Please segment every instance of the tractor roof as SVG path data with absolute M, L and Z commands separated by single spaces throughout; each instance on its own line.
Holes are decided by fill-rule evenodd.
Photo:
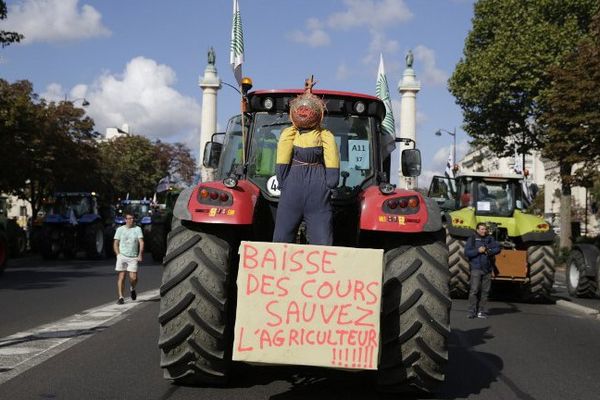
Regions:
M 461 173 L 455 178 L 467 177 L 471 177 L 497 179 L 501 179 L 522 180 L 524 175 L 518 174 L 503 174 L 499 173 L 481 172 L 464 172 L 466 173 Z
M 378 98 L 371 95 L 341 91 L 323 90 L 312 90 L 313 94 L 322 98 L 326 105 L 326 113 L 331 114 L 354 115 L 360 115 L 376 117 L 383 121 L 385 115 L 385 104 Z M 305 91 L 301 89 L 278 89 L 276 90 L 261 90 L 248 93 L 249 107 L 250 111 L 257 112 L 289 112 L 289 102 Z M 271 107 L 266 106 L 267 98 L 271 98 Z
M 126 199 L 128 200 L 123 200 L 122 199 L 121 204 L 126 205 L 135 205 L 139 204 L 144 205 L 150 205 L 152 201 L 148 200 L 132 200 Z

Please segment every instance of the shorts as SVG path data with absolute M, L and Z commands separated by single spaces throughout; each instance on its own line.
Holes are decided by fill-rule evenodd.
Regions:
M 115 270 L 120 272 L 123 271 L 133 272 L 137 272 L 138 268 L 138 262 L 137 257 L 130 257 L 119 254 L 117 257 Z

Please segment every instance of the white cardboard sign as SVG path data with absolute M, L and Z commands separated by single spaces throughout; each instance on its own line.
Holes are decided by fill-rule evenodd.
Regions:
M 379 335 L 383 261 L 383 250 L 260 242 L 242 242 L 239 249 L 240 261 L 237 283 L 238 294 L 233 355 L 233 360 L 262 363 L 304 365 L 354 369 L 377 369 L 379 353 Z

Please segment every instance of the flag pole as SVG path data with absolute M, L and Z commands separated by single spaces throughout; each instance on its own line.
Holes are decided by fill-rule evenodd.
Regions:
M 247 92 L 252 88 L 252 81 L 248 78 L 242 78 L 242 66 L 244 59 L 244 51 L 243 34 L 240 10 L 239 9 L 239 0 L 233 0 L 233 13 L 231 37 L 230 52 L 230 62 L 237 82 L 240 88 L 241 100 L 241 119 L 242 141 L 242 165 L 245 165 L 246 161 L 247 142 L 245 126 L 245 113 L 248 109 L 247 96 Z

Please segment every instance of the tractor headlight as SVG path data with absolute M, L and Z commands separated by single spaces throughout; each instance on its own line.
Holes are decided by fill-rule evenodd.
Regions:
M 354 111 L 359 114 L 362 114 L 365 110 L 366 108 L 365 103 L 361 102 L 363 101 L 359 101 L 354 104 Z
M 395 185 L 388 183 L 382 183 L 379 185 L 379 189 L 382 194 L 387 195 L 391 194 L 395 192 Z
M 228 177 L 223 180 L 223 184 L 228 188 L 234 188 L 237 186 L 238 182 L 238 180 L 234 177 Z
M 268 97 L 264 100 L 263 104 L 264 108 L 269 111 L 273 109 L 274 105 L 274 102 L 272 98 Z

